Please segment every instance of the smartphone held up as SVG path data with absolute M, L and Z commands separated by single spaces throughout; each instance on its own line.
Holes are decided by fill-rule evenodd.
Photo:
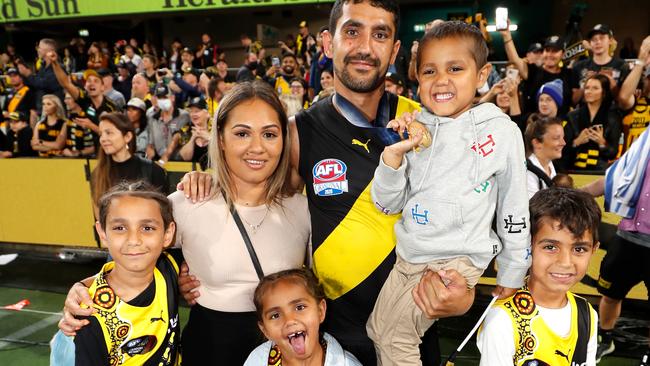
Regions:
M 496 30 L 499 31 L 508 29 L 508 8 L 503 7 L 499 7 L 497 8 L 496 9 L 495 20 L 496 26 Z

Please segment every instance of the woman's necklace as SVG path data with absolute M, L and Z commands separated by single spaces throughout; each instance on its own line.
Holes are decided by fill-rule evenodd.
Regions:
M 269 210 L 268 206 L 267 205 L 264 215 L 260 221 L 256 224 L 252 224 L 247 221 L 244 217 L 240 215 L 240 216 L 245 224 L 249 227 L 252 233 L 252 234 L 256 234 L 257 230 L 260 228 L 268 214 Z

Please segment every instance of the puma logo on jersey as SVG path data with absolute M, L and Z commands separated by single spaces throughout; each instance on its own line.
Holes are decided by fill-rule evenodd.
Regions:
M 161 316 L 159 317 L 154 317 L 150 318 L 150 322 L 153 323 L 157 321 L 165 322 L 164 318 L 162 317 L 163 313 L 163 310 L 161 310 Z
M 568 363 L 569 361 L 568 354 L 565 354 L 558 350 L 555 350 L 555 355 L 557 355 L 561 356 L 567 360 Z
M 367 143 L 362 143 L 360 140 L 356 139 L 352 139 L 352 144 L 355 145 L 362 146 L 369 154 L 369 150 L 368 145 L 371 140 L 369 139 L 365 142 Z

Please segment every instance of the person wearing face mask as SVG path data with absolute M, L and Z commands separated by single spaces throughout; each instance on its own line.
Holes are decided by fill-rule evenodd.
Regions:
M 237 83 L 246 81 L 250 81 L 255 80 L 258 66 L 258 61 L 257 54 L 250 52 L 252 53 L 248 53 L 244 61 L 244 63 L 239 69 L 236 76 L 236 81 Z
M 146 149 L 146 158 L 156 160 L 159 164 L 164 165 L 170 158 L 174 151 L 169 151 L 168 147 L 172 141 L 172 135 L 190 122 L 189 114 L 184 110 L 179 109 L 175 107 L 175 97 L 165 85 L 159 85 L 155 90 L 155 96 L 153 100 L 154 108 L 149 109 L 147 112 L 148 145 Z
M 282 56 L 281 65 L 279 66 L 271 66 L 267 72 L 264 78 L 269 84 L 271 84 L 279 95 L 288 95 L 292 94 L 290 84 L 292 79 L 298 75 L 295 74 L 298 64 L 297 59 L 295 55 L 291 53 L 286 53 Z
M 543 45 L 542 62 L 542 67 L 533 64 L 529 64 L 523 59 L 519 57 L 511 33 L 509 29 L 500 31 L 502 36 L 508 60 L 515 65 L 523 82 L 523 109 L 525 113 L 531 113 L 537 109 L 537 103 L 536 94 L 542 85 L 548 82 L 559 78 L 566 86 L 570 85 L 571 79 L 571 71 L 562 65 L 562 59 L 564 44 L 563 40 L 558 36 L 554 35 L 547 38 Z M 563 100 L 566 102 L 561 106 L 560 115 L 565 115 L 569 110 L 571 98 L 571 88 L 565 87 L 563 91 Z
M 52 66 L 58 82 L 72 97 L 85 113 L 84 117 L 76 117 L 73 122 L 81 127 L 90 129 L 93 133 L 93 140 L 96 151 L 99 147 L 99 118 L 102 113 L 118 111 L 117 107 L 113 101 L 104 96 L 104 85 L 101 77 L 95 70 L 91 69 L 86 70 L 83 75 L 85 82 L 84 89 L 80 89 L 72 83 L 58 61 L 58 56 L 55 51 L 51 51 L 46 54 L 46 58 Z

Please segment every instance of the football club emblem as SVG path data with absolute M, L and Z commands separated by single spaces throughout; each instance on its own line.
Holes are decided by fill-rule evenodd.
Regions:
M 337 159 L 324 159 L 315 164 L 312 171 L 313 179 L 313 185 L 315 194 L 319 196 L 330 196 L 339 195 L 348 192 L 348 181 L 346 177 L 347 167 L 345 163 Z

